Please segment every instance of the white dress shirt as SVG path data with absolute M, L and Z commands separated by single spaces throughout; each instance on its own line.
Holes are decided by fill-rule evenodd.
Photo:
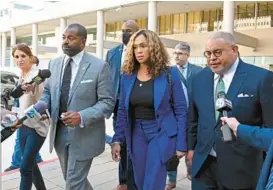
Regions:
M 66 55 L 64 59 L 64 62 L 62 70 L 62 79 L 63 77 L 64 72 L 68 59 L 71 58 L 72 58 L 73 61 L 69 64 L 71 64 L 71 77 L 70 90 L 71 92 L 72 87 L 76 77 L 80 64 L 80 63 L 82 59 L 84 54 L 84 50 L 80 52 L 79 53 L 72 57 L 70 57 Z M 83 128 L 84 126 L 82 118 L 82 117 L 80 114 L 81 119 L 80 127 Z M 77 113 L 81 114 L 79 112 Z M 69 93 L 70 95 L 70 92 Z
M 84 50 L 72 57 L 70 57 L 66 55 L 64 59 L 64 62 L 62 70 L 62 79 L 63 77 L 64 72 L 68 59 L 71 58 L 72 58 L 73 61 L 71 63 L 71 72 L 72 70 L 71 76 L 70 91 L 71 89 L 73 84 L 77 73 L 79 68 L 79 66 L 84 54 Z
M 224 73 L 223 78 L 224 79 L 222 79 L 225 85 L 225 93 L 227 94 L 229 88 L 235 74 L 239 61 L 238 57 L 232 66 L 228 71 Z M 215 73 L 214 76 L 214 96 L 215 94 L 216 87 L 220 77 L 221 76 Z M 216 153 L 214 149 L 212 147 L 210 154 L 211 155 L 215 157 L 216 157 Z
M 178 68 L 186 80 L 187 80 L 187 74 L 188 66 L 188 62 L 182 66 L 177 65 Z
M 121 66 L 124 64 L 126 52 L 126 47 L 124 44 L 123 47 L 121 59 Z

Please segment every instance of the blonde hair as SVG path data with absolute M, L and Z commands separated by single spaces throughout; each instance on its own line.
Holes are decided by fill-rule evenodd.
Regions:
M 142 35 L 146 38 L 150 55 L 149 58 L 148 69 L 148 74 L 152 76 L 152 77 L 159 76 L 162 72 L 167 70 L 169 65 L 169 57 L 166 49 L 159 37 L 155 32 L 148 30 L 141 30 L 132 35 L 132 36 L 126 48 L 126 54 L 124 63 L 122 67 L 122 71 L 127 74 L 131 75 L 138 70 L 140 65 L 138 61 L 136 59 L 134 53 L 134 47 L 133 49 L 135 39 L 139 36 Z

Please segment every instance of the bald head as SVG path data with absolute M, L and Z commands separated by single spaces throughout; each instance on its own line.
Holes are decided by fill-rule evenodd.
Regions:
M 122 41 L 124 45 L 127 45 L 129 41 L 131 36 L 139 30 L 139 27 L 137 23 L 133 20 L 129 20 L 125 22 L 122 26 Z
M 133 33 L 137 32 L 139 29 L 139 25 L 133 20 L 127 20 L 122 26 L 122 30 L 130 29 Z
M 229 70 L 235 62 L 238 57 L 238 47 L 235 42 L 234 36 L 230 33 L 226 32 L 217 32 L 208 37 L 208 41 L 206 45 L 206 49 L 204 53 L 204 55 L 207 59 L 208 66 L 212 69 L 213 72 L 219 74 L 223 74 Z
M 230 33 L 226 32 L 217 32 L 213 33 L 210 37 L 209 35 L 208 41 L 213 40 L 223 40 L 229 44 L 230 45 L 235 45 L 235 40 L 234 36 Z

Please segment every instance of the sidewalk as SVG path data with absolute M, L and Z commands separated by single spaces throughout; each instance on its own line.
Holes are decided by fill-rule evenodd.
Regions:
M 112 161 L 110 153 L 111 152 L 110 148 L 107 144 L 105 152 L 98 157 L 94 159 L 88 178 L 93 186 L 94 190 L 112 190 L 117 184 L 118 164 Z M 61 169 L 57 158 L 39 164 L 40 168 L 46 184 L 47 190 L 60 190 L 64 189 L 65 183 L 62 176 Z M 18 190 L 20 181 L 20 174 L 18 170 L 5 173 L 2 173 L 2 180 L 1 184 L 2 186 L 1 190 Z M 186 171 L 184 161 L 185 160 L 181 160 L 178 171 L 178 180 L 176 190 L 190 190 L 190 181 L 186 177 Z M 32 188 L 35 189 L 35 187 Z

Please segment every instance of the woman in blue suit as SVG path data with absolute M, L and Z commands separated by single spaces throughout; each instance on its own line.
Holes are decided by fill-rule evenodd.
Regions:
M 120 156 L 120 143 L 127 142 L 129 155 L 132 161 L 135 181 L 138 190 L 164 190 L 166 181 L 166 166 L 169 159 L 175 154 L 181 159 L 186 153 L 187 149 L 186 138 L 186 128 L 187 106 L 185 97 L 177 68 L 169 68 L 168 54 L 165 48 L 157 34 L 148 30 L 140 30 L 132 36 L 127 47 L 125 61 L 122 69 L 123 73 L 121 78 L 120 101 L 118 111 L 116 128 L 112 143 L 112 154 L 113 160 L 118 161 Z

